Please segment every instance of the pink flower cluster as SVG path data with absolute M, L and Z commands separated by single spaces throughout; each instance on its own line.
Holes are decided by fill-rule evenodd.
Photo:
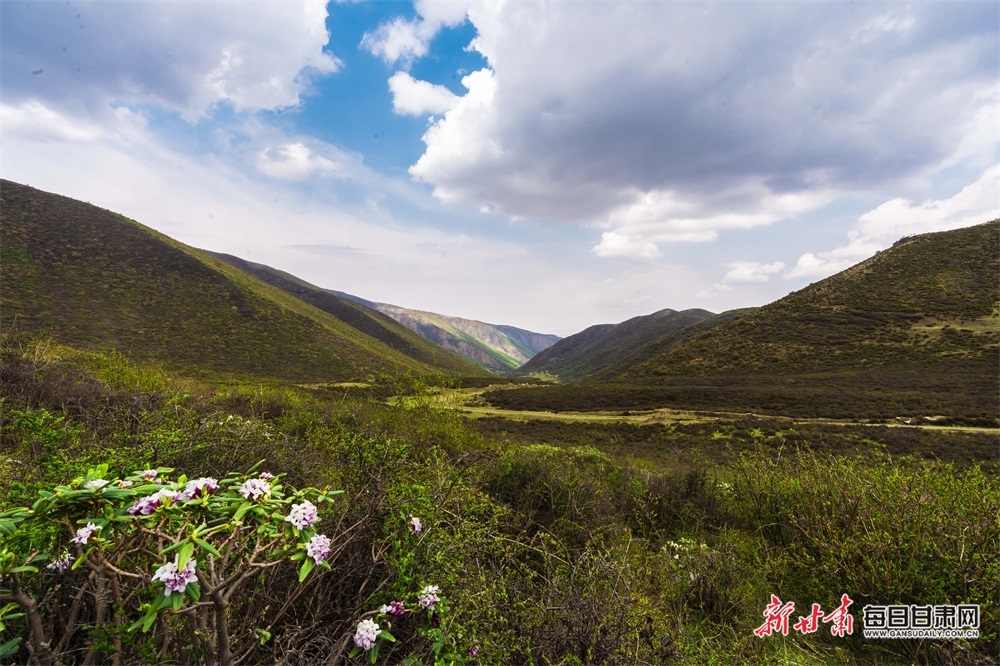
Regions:
M 317 508 L 310 501 L 306 500 L 299 504 L 292 505 L 290 513 L 284 520 L 291 523 L 295 527 L 300 530 L 306 529 L 318 521 Z
M 195 573 L 196 562 L 193 559 L 188 561 L 184 569 L 179 571 L 175 561 L 167 563 L 159 567 L 152 577 L 154 581 L 158 580 L 163 582 L 165 586 L 165 596 L 168 596 L 174 592 L 183 592 L 187 585 L 197 581 L 197 577 Z
M 440 600 L 438 594 L 440 590 L 439 586 L 433 585 L 428 585 L 423 588 L 418 598 L 418 603 L 420 607 L 430 610 L 434 610 L 435 606 Z
M 379 634 L 379 625 L 371 619 L 365 619 L 360 622 L 354 636 L 354 641 L 356 645 L 366 651 L 370 649 L 374 644 Z
M 405 613 L 405 609 L 403 603 L 399 601 L 393 601 L 388 604 L 382 606 L 379 610 L 380 613 L 398 617 L 403 615 Z
M 87 525 L 77 530 L 76 535 L 71 541 L 71 543 L 77 543 L 82 545 L 86 544 L 91 536 L 98 528 L 95 523 L 87 523 Z
M 214 492 L 218 490 L 218 481 L 210 477 L 203 477 L 198 479 L 192 480 L 187 483 L 184 491 L 178 497 L 185 500 L 192 499 L 198 497 L 206 497 Z
M 324 535 L 314 535 L 306 546 L 307 553 L 317 564 L 327 558 L 331 548 L 331 542 L 330 538 Z
M 165 488 L 158 491 L 152 495 L 148 496 L 137 501 L 128 509 L 128 513 L 132 515 L 151 515 L 167 501 L 173 501 L 179 499 L 187 499 L 180 497 L 181 493 Z
M 244 498 L 256 501 L 270 494 L 271 490 L 270 484 L 266 481 L 260 478 L 246 480 L 239 490 L 239 492 Z

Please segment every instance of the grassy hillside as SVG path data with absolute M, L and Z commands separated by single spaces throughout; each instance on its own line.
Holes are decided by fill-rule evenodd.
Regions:
M 995 373 L 1000 335 L 1000 295 L 997 277 L 1000 273 L 1000 220 L 968 228 L 904 238 L 891 248 L 851 268 L 707 332 L 686 343 L 622 373 L 623 377 L 677 376 L 755 373 L 783 375 L 810 372 L 855 370 L 891 366 L 914 370 L 940 368 L 945 371 L 951 362 L 959 359 Z
M 706 310 L 692 309 L 680 312 L 667 309 L 648 315 L 636 317 L 615 325 L 598 325 L 566 338 L 538 354 L 518 369 L 517 374 L 525 376 L 554 376 L 563 381 L 576 381 L 615 373 L 613 368 L 633 366 L 665 348 L 677 344 L 688 336 L 684 334 L 697 324 L 715 319 L 716 323 L 723 321 Z
M 107 210 L 4 180 L 0 185 L 2 233 L 0 323 L 86 349 L 112 347 L 140 358 L 155 359 L 188 374 L 222 373 L 231 375 L 321 381 L 336 381 L 403 372 L 439 373 L 443 370 L 415 360 L 331 316 L 208 255 Z
M 382 342 L 403 354 L 419 362 L 454 373 L 470 376 L 484 376 L 489 374 L 480 366 L 455 353 L 427 340 L 391 318 L 359 302 L 342 297 L 287 273 L 262 264 L 247 261 L 231 255 L 216 253 L 209 254 L 333 316 L 355 329 Z
M 571 410 L 623 410 L 662 407 L 727 410 L 779 415 L 880 420 L 902 417 L 944 417 L 954 422 L 997 424 L 998 393 L 997 369 L 1000 365 L 1000 220 L 968 228 L 907 238 L 866 261 L 764 307 L 730 314 L 731 320 L 717 324 L 710 318 L 681 331 L 681 339 L 667 335 L 584 379 L 602 381 L 555 387 L 492 391 L 484 397 L 495 406 L 514 409 Z M 589 359 L 578 349 L 575 362 L 584 366 Z
M 428 340 L 453 351 L 498 374 L 507 374 L 516 369 L 539 352 L 546 349 L 559 340 L 559 336 L 537 333 L 510 326 L 489 324 L 484 322 L 406 308 L 394 305 L 369 301 L 352 295 L 334 291 L 333 294 L 356 301 L 387 315 Z

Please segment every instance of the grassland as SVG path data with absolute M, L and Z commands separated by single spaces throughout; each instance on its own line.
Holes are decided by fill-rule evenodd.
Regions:
M 97 463 L 107 464 L 111 474 L 169 466 L 196 478 L 249 468 L 258 461 L 296 486 L 328 486 L 346 491 L 322 516 L 323 529 L 339 546 L 330 568 L 300 590 L 293 565 L 266 568 L 232 600 L 233 652 L 251 663 L 368 663 L 343 650 L 364 614 L 427 584 L 438 584 L 447 603 L 438 614 L 437 633 L 428 634 L 414 613 L 392 621 L 395 643 L 386 643 L 377 663 L 434 662 L 435 650 L 446 649 L 466 664 L 710 664 L 987 663 L 1000 647 L 995 593 L 1000 585 L 1000 489 L 995 470 L 979 466 L 988 442 L 974 433 L 798 423 L 752 417 L 721 420 L 693 413 L 668 424 L 541 419 L 467 419 L 448 406 L 468 394 L 401 385 L 393 406 L 347 387 L 199 383 L 110 352 L 84 352 L 7 335 L 0 337 L 0 461 L 1 509 L 30 501 L 38 490 L 69 481 Z M 979 603 L 983 609 L 979 640 L 865 640 L 858 634 L 836 638 L 827 632 L 758 638 L 752 634 L 772 593 L 804 613 L 815 602 L 830 610 L 845 592 L 857 604 Z M 47 600 L 40 621 L 67 664 L 91 655 L 95 663 L 207 662 L 214 657 L 186 640 L 191 630 L 182 612 L 165 619 L 163 629 L 175 632 L 170 655 L 149 655 L 146 635 L 100 619 L 87 602 L 76 613 L 78 632 L 63 634 L 76 589 L 89 590 L 85 570 L 57 574 L 44 569 L 19 575 L 23 589 Z M 44 534 L 0 536 L 0 550 L 17 555 L 66 546 L 72 532 L 56 525 Z M 25 620 L 8 616 L 0 643 L 30 634 Z M 132 599 L 113 612 L 125 622 L 141 611 Z M 421 517 L 425 530 L 416 538 L 406 527 L 409 514 Z M 27 646 L 13 660 L 28 661 Z

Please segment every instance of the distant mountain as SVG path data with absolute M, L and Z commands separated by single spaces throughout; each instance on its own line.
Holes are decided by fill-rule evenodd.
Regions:
M 519 367 L 539 352 L 548 348 L 560 340 L 558 336 L 533 332 L 506 325 L 495 325 L 473 320 L 405 308 L 395 305 L 373 302 L 344 292 L 330 291 L 334 295 L 355 301 L 383 313 L 425 338 L 455 352 L 496 373 L 508 374 Z
M 380 341 L 415 360 L 450 372 L 468 376 L 487 375 L 481 366 L 420 336 L 390 317 L 359 301 L 346 298 L 312 284 L 281 270 L 226 254 L 208 252 L 213 256 L 335 317 L 353 328 Z
M 60 343 L 89 349 L 114 348 L 142 359 L 154 359 L 190 375 L 289 379 L 315 381 L 344 381 L 411 372 L 420 374 L 465 373 L 476 369 L 445 351 L 436 356 L 428 349 L 411 356 L 363 331 L 364 324 L 352 325 L 199 250 L 187 246 L 111 211 L 5 180 L 0 182 L 0 326 L 51 338 Z M 403 331 L 397 331 L 396 347 L 405 347 Z M 381 337 L 392 338 L 388 321 Z
M 691 309 L 679 312 L 671 309 L 665 309 L 652 314 L 633 318 L 621 323 L 596 325 L 561 340 L 551 347 L 541 352 L 518 369 L 516 374 L 523 376 L 553 376 L 562 381 L 576 381 L 616 374 L 617 369 L 631 367 L 685 340 L 695 332 L 706 329 L 698 324 L 717 325 L 729 319 L 732 315 L 715 315 L 707 310 Z
M 967 228 L 908 237 L 864 262 L 706 332 L 619 373 L 623 377 L 722 375 L 738 373 L 789 374 L 889 367 L 926 369 L 957 361 L 966 366 L 980 365 L 996 374 L 996 354 L 1000 337 L 1000 220 Z

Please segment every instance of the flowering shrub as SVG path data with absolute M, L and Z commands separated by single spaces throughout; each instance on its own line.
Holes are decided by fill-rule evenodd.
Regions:
M 18 508 L 0 514 L 0 592 L 0 603 L 10 602 L 23 611 L 30 629 L 28 648 L 33 660 L 45 663 L 57 661 L 51 637 L 44 635 L 39 595 L 52 583 L 45 576 L 68 575 L 69 571 L 84 568 L 90 572 L 67 619 L 66 636 L 75 632 L 84 591 L 95 598 L 97 623 L 123 627 L 129 632 L 152 633 L 152 645 L 167 646 L 180 618 L 213 631 L 193 631 L 193 649 L 199 659 L 224 665 L 235 662 L 226 617 L 234 591 L 250 578 L 285 561 L 295 562 L 301 583 L 317 565 L 326 568 L 333 543 L 329 536 L 317 533 L 314 527 L 321 522 L 317 505 L 331 501 L 336 492 L 307 489 L 298 491 L 282 486 L 280 474 L 231 474 L 221 480 L 206 477 L 190 480 L 183 476 L 170 480 L 172 469 L 142 470 L 121 479 L 111 479 L 104 464 L 65 486 L 42 492 L 30 509 Z M 53 527 L 57 530 L 49 539 L 52 549 L 34 548 L 36 536 Z M 29 555 L 10 547 L 23 534 L 32 546 Z M 20 639 L 5 644 L 5 654 L 16 653 Z

